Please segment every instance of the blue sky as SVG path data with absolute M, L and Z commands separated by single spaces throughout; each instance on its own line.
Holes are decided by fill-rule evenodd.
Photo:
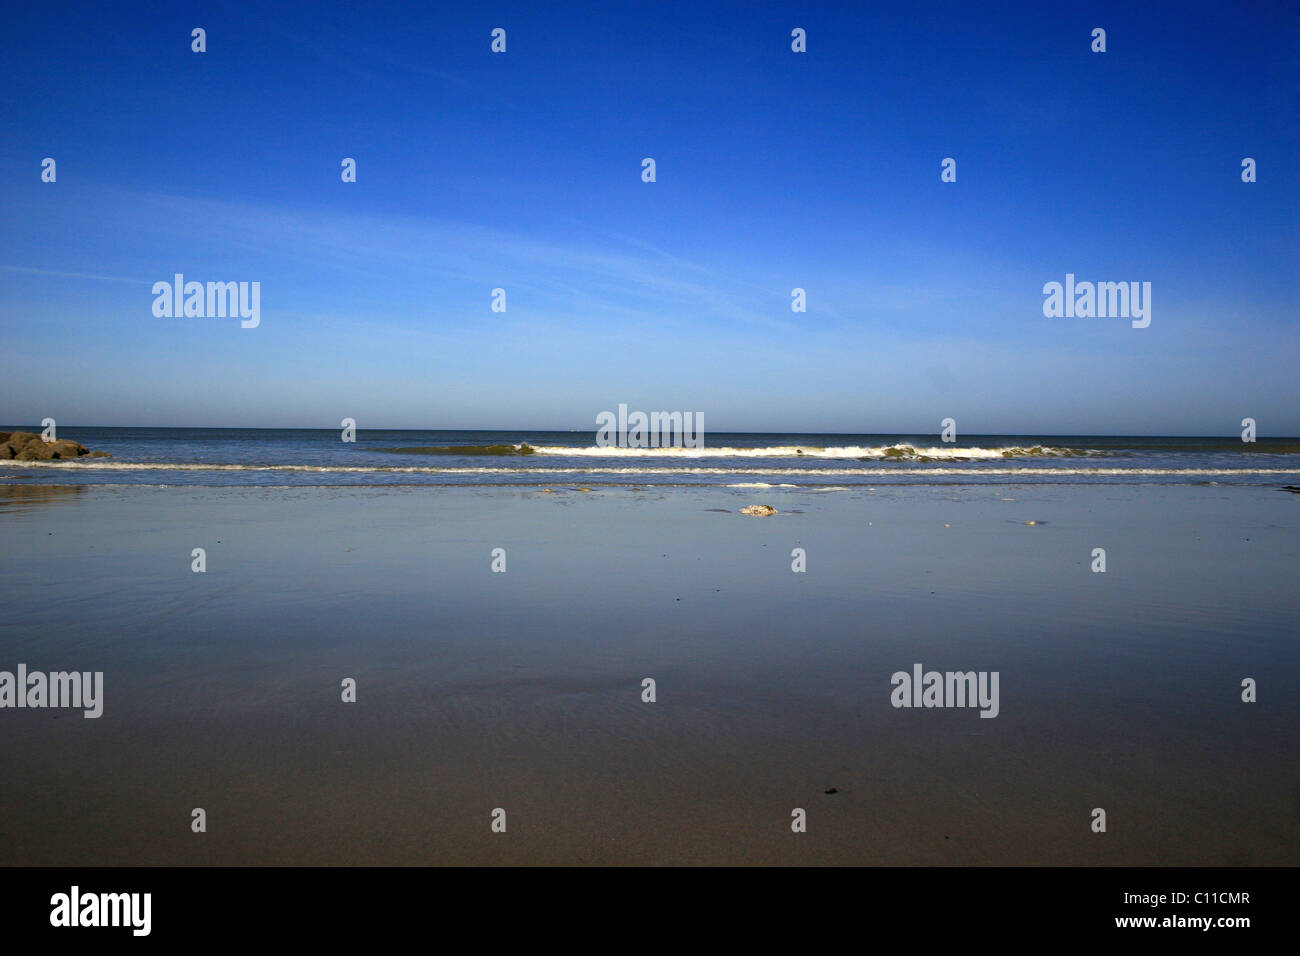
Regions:
M 614 407 L 702 411 L 709 430 L 936 432 L 945 416 L 972 433 L 1234 434 L 1248 415 L 1265 435 L 1297 435 L 1297 274 L 1297 17 L 1293 4 L 1262 2 L 1240 12 L 1221 4 L 1000 5 L 774 3 L 37 5 L 13 10 L 0 40 L 0 328 L 3 332 L 0 420 L 21 423 L 334 427 L 347 415 L 364 427 L 585 428 Z M 1082 280 L 1152 282 L 1152 325 L 1134 330 L 1125 319 L 1044 318 L 1042 286 L 1070 272 Z M 151 286 L 179 272 L 197 281 L 260 281 L 261 326 L 214 318 L 155 318 Z M 358 182 L 340 182 L 341 158 L 357 159 Z M 940 183 L 942 158 L 957 159 L 957 183 Z M 507 53 L 489 52 L 492 28 L 507 30 Z M 191 28 L 207 30 L 207 53 L 190 52 Z M 807 30 L 808 53 L 790 52 L 792 28 Z M 1107 29 L 1107 53 L 1090 52 L 1092 28 Z M 1240 161 L 1257 160 L 1258 183 L 1241 183 Z M 807 289 L 807 313 L 790 311 L 792 288 Z M 657 183 L 641 182 L 641 158 L 657 160 Z M 57 183 L 39 180 L 45 156 L 57 160 Z M 490 311 L 494 287 L 506 289 L 507 312 Z

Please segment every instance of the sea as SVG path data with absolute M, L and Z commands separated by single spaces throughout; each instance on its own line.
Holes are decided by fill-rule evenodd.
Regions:
M 244 486 L 417 485 L 544 485 L 557 484 L 655 486 L 693 485 L 844 488 L 890 484 L 1109 483 L 1259 485 L 1300 483 L 1300 438 L 1178 437 L 1145 436 L 967 435 L 950 444 L 927 434 L 708 433 L 701 448 L 599 446 L 594 431 L 356 430 L 354 441 L 345 441 L 340 429 L 60 427 L 57 434 L 113 456 L 64 462 L 0 462 L 0 483 Z M 14 426 L 8 430 L 40 431 L 32 426 Z

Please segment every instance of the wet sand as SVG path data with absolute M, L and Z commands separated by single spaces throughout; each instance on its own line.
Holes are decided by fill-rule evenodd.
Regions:
M 940 486 L 867 490 L 703 489 L 299 488 L 44 487 L 15 481 L 0 491 L 0 670 L 103 670 L 104 716 L 92 721 L 70 710 L 0 710 L 0 862 L 7 864 L 1295 864 L 1300 861 L 1300 776 L 1297 772 L 1300 499 L 1273 488 L 1205 486 Z M 890 675 L 920 661 L 926 669 L 1000 672 L 1000 711 L 892 708 Z M 1259 681 L 1259 703 L 1241 703 L 1242 678 Z M 1090 572 L 1092 548 L 1107 548 L 1107 573 Z M 207 810 L 208 833 L 190 832 L 192 808 Z M 340 680 L 356 678 L 357 703 L 340 702 Z M 754 502 L 777 506 L 774 517 L 740 516 Z M 191 572 L 192 548 L 207 549 L 207 573 Z M 1090 831 L 1092 808 L 1107 810 L 1107 833 Z M 492 548 L 506 549 L 507 573 L 491 573 Z M 794 547 L 807 550 L 807 574 L 790 571 Z M 794 807 L 807 810 L 807 833 L 790 832 Z M 506 809 L 507 833 L 491 833 L 491 812 Z M 657 681 L 657 702 L 641 702 L 644 677 Z

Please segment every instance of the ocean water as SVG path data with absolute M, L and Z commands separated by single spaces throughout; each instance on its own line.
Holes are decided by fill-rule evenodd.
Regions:
M 598 447 L 593 432 L 385 430 L 360 430 L 349 444 L 336 429 L 268 429 L 63 427 L 58 434 L 111 454 L 112 458 L 59 462 L 0 462 L 0 482 L 233 486 L 397 485 L 421 484 L 534 485 L 577 483 L 585 485 L 868 486 L 877 484 L 984 483 L 1155 483 L 1280 484 L 1300 481 L 1300 438 L 1266 438 L 1250 444 L 1234 438 L 970 435 L 950 444 L 933 435 L 708 433 L 703 449 Z

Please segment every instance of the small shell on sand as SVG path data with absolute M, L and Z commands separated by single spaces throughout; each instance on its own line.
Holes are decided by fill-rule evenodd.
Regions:
M 777 509 L 769 505 L 761 504 L 763 505 L 751 505 L 740 509 L 740 513 L 744 515 L 765 516 L 773 515 L 778 513 Z

